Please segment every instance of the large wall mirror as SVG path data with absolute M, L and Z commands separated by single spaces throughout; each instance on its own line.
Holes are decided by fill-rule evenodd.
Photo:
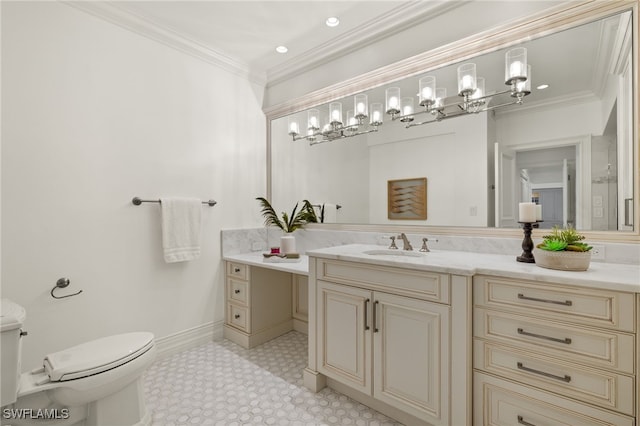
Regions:
M 364 76 L 333 99 L 325 95 L 332 90 L 320 91 L 305 100 L 267 110 L 270 125 L 269 160 L 271 200 L 276 208 L 288 209 L 303 198 L 328 209 L 327 223 L 367 225 L 406 225 L 479 230 L 489 228 L 518 229 L 518 202 L 536 200 L 543 208 L 542 228 L 567 224 L 602 238 L 638 240 L 638 162 L 637 59 L 636 1 L 599 4 L 548 11 L 554 22 L 513 28 L 506 38 L 504 28 L 497 30 L 494 37 L 485 35 L 450 46 L 446 56 L 436 51 L 414 59 L 412 71 L 402 75 L 390 71 L 386 83 Z M 526 47 L 529 66 L 531 90 L 521 103 L 412 127 L 387 115 L 377 131 L 316 144 L 304 139 L 293 141 L 289 133 L 292 120 L 306 129 L 309 108 L 317 109 L 321 120 L 329 120 L 329 102 L 341 102 L 345 121 L 348 110 L 353 110 L 355 94 L 366 94 L 368 105 L 385 102 L 385 89 L 399 87 L 403 97 L 412 97 L 419 112 L 419 80 L 426 75 L 435 76 L 438 88 L 445 88 L 449 97 L 458 95 L 458 65 L 475 62 L 478 77 L 484 77 L 486 94 L 504 91 L 505 87 L 505 53 L 515 47 Z M 426 178 L 426 220 L 390 218 L 389 181 Z M 500 105 L 504 100 L 498 96 L 486 100 L 488 106 Z M 415 115 L 413 124 L 423 121 L 434 114 Z M 468 49 L 475 48 L 481 54 L 473 55 Z M 397 67 L 407 69 L 406 62 Z

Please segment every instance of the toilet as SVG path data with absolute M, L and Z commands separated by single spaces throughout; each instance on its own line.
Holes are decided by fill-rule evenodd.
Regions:
M 148 332 L 132 332 L 97 339 L 45 356 L 42 367 L 21 374 L 21 354 L 22 338 L 27 334 L 22 328 L 26 315 L 25 309 L 13 301 L 2 298 L 1 302 L 0 315 L 1 386 L 0 399 L 2 425 L 101 426 L 139 426 L 151 424 L 151 413 L 146 409 L 143 392 L 142 375 L 155 359 L 156 351 L 153 334 Z

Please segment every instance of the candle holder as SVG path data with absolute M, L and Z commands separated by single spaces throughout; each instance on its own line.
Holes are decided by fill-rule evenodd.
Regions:
M 515 257 L 518 262 L 531 263 L 535 263 L 535 259 L 532 252 L 534 245 L 531 236 L 533 225 L 534 222 L 517 222 L 523 225 L 524 234 L 524 238 L 522 244 L 523 253 L 519 256 Z

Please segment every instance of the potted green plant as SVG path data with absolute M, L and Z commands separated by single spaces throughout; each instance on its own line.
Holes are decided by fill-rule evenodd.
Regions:
M 257 196 L 256 200 L 258 200 L 262 208 L 261 212 L 265 220 L 265 226 L 274 226 L 282 230 L 285 234 L 281 239 L 281 252 L 285 254 L 295 252 L 295 238 L 292 234 L 295 230 L 304 228 L 307 223 L 317 223 L 318 221 L 314 208 L 308 200 L 303 200 L 302 208 L 298 209 L 299 203 L 296 204 L 290 214 L 286 212 L 282 212 L 280 217 L 276 212 L 269 201 L 265 198 Z
M 550 234 L 543 236 L 543 242 L 537 245 L 533 253 L 537 265 L 546 268 L 559 270 L 580 271 L 584 271 L 588 269 L 590 263 L 592 247 L 582 241 L 586 238 L 571 227 L 561 228 L 555 225 Z

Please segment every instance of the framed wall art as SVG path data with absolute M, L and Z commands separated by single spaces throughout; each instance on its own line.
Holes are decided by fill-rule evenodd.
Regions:
M 391 180 L 388 181 L 388 219 L 393 220 L 427 220 L 427 177 L 409 179 Z

